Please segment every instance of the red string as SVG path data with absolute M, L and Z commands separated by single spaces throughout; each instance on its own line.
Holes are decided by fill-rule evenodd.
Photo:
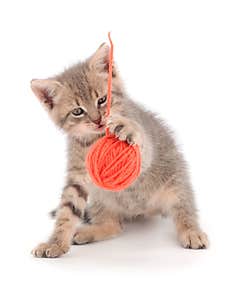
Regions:
M 107 105 L 106 116 L 107 118 L 110 114 L 111 101 L 112 91 L 112 74 L 113 68 L 112 70 L 113 64 L 113 41 L 112 43 L 110 32 L 108 32 L 108 36 L 110 44 L 109 57 L 109 68 L 108 79 L 107 96 Z M 109 130 L 110 129 L 106 128 L 106 135 L 110 135 Z

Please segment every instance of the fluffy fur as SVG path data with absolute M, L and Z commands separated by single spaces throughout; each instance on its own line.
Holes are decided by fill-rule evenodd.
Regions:
M 179 240 L 183 247 L 196 249 L 207 247 L 208 243 L 206 234 L 202 232 L 198 224 L 192 189 L 185 162 L 175 143 L 171 132 L 167 126 L 157 117 L 136 104 L 127 96 L 118 72 L 114 64 L 113 73 L 112 100 L 111 115 L 107 122 L 105 118 L 108 69 L 108 57 L 109 47 L 104 43 L 89 59 L 68 69 L 61 74 L 45 80 L 32 80 L 31 85 L 32 90 L 39 99 L 49 114 L 51 118 L 68 136 L 68 154 L 67 177 L 60 204 L 56 212 L 56 219 L 55 228 L 48 241 L 37 246 L 33 251 L 33 255 L 37 257 L 57 257 L 67 252 L 72 243 L 81 244 L 89 242 L 103 240 L 117 235 L 122 232 L 124 222 L 135 218 L 140 215 L 148 217 L 156 213 L 171 216 L 175 223 Z M 102 190 L 94 185 L 91 181 L 85 167 L 85 157 L 91 145 L 100 137 L 104 135 L 106 126 L 121 140 L 126 141 L 130 144 L 138 144 L 141 150 L 142 162 L 141 176 L 127 189 L 118 193 Z

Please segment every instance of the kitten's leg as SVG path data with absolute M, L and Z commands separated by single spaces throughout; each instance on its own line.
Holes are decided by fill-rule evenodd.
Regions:
M 176 226 L 179 240 L 181 244 L 184 248 L 195 249 L 203 249 L 208 247 L 208 239 L 206 234 L 200 229 L 195 215 L 191 215 L 183 206 L 181 207 L 175 207 L 174 210 L 174 219 Z
M 82 186 L 78 184 L 73 184 L 65 187 L 63 192 L 61 201 L 57 212 L 56 219 L 55 227 L 53 233 L 48 242 L 38 245 L 32 252 L 34 256 L 39 257 L 46 257 L 51 258 L 60 256 L 68 251 L 70 247 L 72 239 L 75 233 L 77 225 L 80 223 L 83 216 L 88 194 Z
M 208 247 L 208 240 L 207 236 L 200 228 L 198 222 L 196 210 L 194 206 L 194 201 L 192 197 L 192 191 L 188 190 L 184 191 L 184 193 L 180 190 L 178 194 L 177 193 L 178 200 L 171 208 L 171 214 L 174 220 L 177 230 L 179 240 L 181 244 L 184 248 L 197 249 L 202 249 Z M 174 190 L 177 191 L 177 189 Z
M 92 242 L 97 241 L 105 240 L 114 237 L 120 233 L 122 232 L 122 227 L 119 220 L 117 218 L 109 216 L 110 217 L 100 217 L 100 221 L 95 221 L 95 223 L 90 224 L 86 224 L 78 228 L 78 229 L 73 239 L 73 244 L 83 244 Z

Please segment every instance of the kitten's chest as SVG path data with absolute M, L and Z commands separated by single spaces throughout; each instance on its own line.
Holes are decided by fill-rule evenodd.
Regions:
M 113 212 L 129 218 L 135 216 L 145 214 L 149 208 L 149 204 L 150 198 L 149 192 L 143 189 L 128 189 L 124 191 L 120 192 L 112 192 L 100 189 L 96 187 L 92 184 L 92 188 L 90 189 L 91 195 L 90 200 L 95 202 L 97 201 L 101 203 L 109 210 Z
M 86 159 L 88 153 L 92 145 L 87 145 L 87 144 L 82 142 L 82 143 L 75 142 L 69 147 L 68 160 L 69 166 L 68 168 L 70 169 L 74 167 L 76 169 L 77 167 L 77 171 L 79 174 L 80 169 L 83 169 L 84 171 L 82 172 L 85 172 L 85 167 Z
M 80 140 L 76 138 L 70 139 L 69 140 L 68 150 L 69 164 L 72 165 L 79 163 L 79 166 L 81 166 L 85 167 L 86 158 L 88 153 L 91 148 L 96 142 L 99 138 L 100 137 L 96 137 L 91 139 L 86 139 Z

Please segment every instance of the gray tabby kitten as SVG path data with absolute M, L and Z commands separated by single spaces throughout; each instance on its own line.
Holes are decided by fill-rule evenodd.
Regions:
M 199 228 L 191 184 L 187 173 L 186 164 L 181 154 L 178 150 L 170 131 L 164 123 L 151 113 L 146 111 L 132 101 L 126 94 L 118 72 L 114 63 L 113 72 L 111 116 L 107 121 L 105 115 L 106 108 L 109 46 L 102 44 L 96 52 L 87 60 L 74 66 L 55 77 L 44 80 L 32 80 L 31 85 L 32 90 L 39 99 L 56 125 L 66 132 L 68 137 L 68 159 L 66 183 L 56 215 L 55 227 L 48 241 L 37 246 L 33 251 L 33 255 L 37 257 L 58 257 L 67 252 L 72 244 L 80 244 L 107 239 L 122 232 L 124 220 L 130 220 L 140 216 L 148 217 L 156 213 L 171 216 L 175 223 L 180 243 L 183 247 L 193 249 L 206 248 L 208 244 L 207 235 Z M 106 125 L 120 140 L 127 141 L 130 145 L 139 144 L 142 158 L 142 167 L 140 176 L 129 188 L 117 193 L 100 189 L 92 183 L 85 167 L 85 157 L 92 144 L 104 135 Z

